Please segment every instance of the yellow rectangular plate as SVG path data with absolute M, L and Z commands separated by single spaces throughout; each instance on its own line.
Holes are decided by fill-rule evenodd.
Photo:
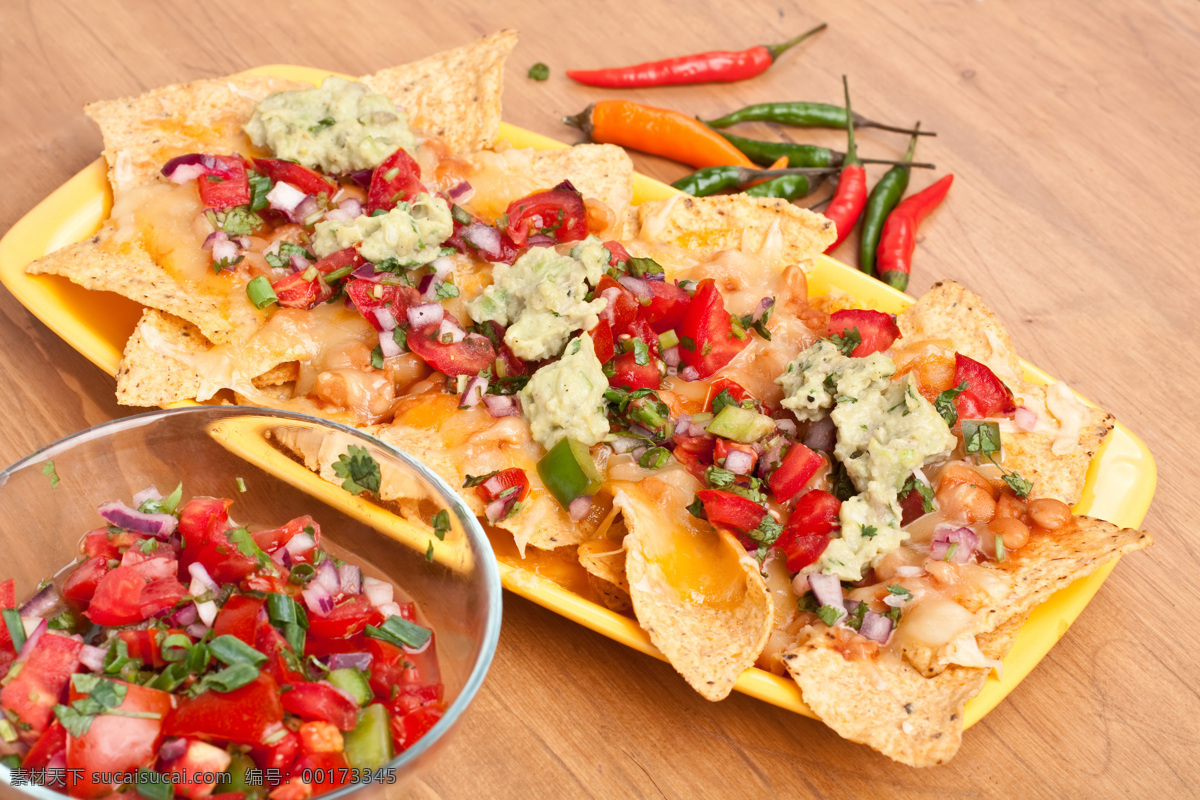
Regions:
M 115 375 L 126 343 L 143 311 L 141 305 L 111 293 L 87 291 L 58 276 L 28 276 L 24 270 L 28 263 L 62 246 L 92 236 L 108 213 L 112 203 L 102 158 L 71 178 L 20 220 L 0 241 L 0 281 L 37 317 L 74 348 L 110 375 Z M 1111 438 L 1091 463 L 1082 499 L 1073 510 L 1128 527 L 1139 527 L 1150 504 L 1156 481 L 1156 465 L 1146 446 L 1119 422 Z M 1003 679 L 990 678 L 981 694 L 966 704 L 965 725 L 973 725 L 1010 693 L 1060 638 L 1093 597 L 1116 562 L 1059 591 L 1030 615 L 1004 661 Z M 612 612 L 554 581 L 561 565 L 534 557 L 522 562 L 509 547 L 497 547 L 503 585 L 511 591 L 641 652 L 663 658 L 634 619 Z M 865 306 L 895 314 L 913 302 L 912 298 L 823 255 L 809 274 L 809 291 L 816 295 L 833 289 L 844 291 Z M 794 681 L 754 668 L 745 671 L 735 685 L 739 691 L 812 718 Z M 567 146 L 552 139 L 504 124 L 500 135 L 516 147 L 544 149 Z M 249 72 L 319 83 L 329 72 L 293 66 L 267 66 Z M 637 174 L 634 183 L 634 204 L 664 198 L 676 193 L 671 187 Z M 1026 379 L 1045 384 L 1054 379 L 1026 362 L 1024 366 Z

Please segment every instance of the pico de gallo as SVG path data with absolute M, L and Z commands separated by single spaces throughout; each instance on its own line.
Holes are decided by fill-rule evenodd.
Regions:
M 332 555 L 323 545 L 320 522 L 304 515 L 275 528 L 251 529 L 230 520 L 231 499 L 182 497 L 182 485 L 165 497 L 152 488 L 135 495 L 132 505 L 110 501 L 97 509 L 105 524 L 83 535 L 79 562 L 18 607 L 13 579 L 0 582 L 0 762 L 10 768 L 10 783 L 39 783 L 78 798 L 130 797 L 301 800 L 352 783 L 396 781 L 385 767 L 397 753 L 411 747 L 442 718 L 446 706 L 432 629 L 418 621 L 417 610 L 391 585 Z

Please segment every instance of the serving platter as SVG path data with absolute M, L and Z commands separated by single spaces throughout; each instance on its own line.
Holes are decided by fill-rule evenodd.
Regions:
M 88 291 L 59 276 L 28 276 L 24 267 L 51 251 L 94 234 L 109 212 L 112 203 L 103 159 L 97 159 L 58 188 L 14 225 L 0 241 L 0 282 L 38 319 L 108 375 L 116 375 L 125 344 L 141 317 L 142 305 L 113 293 Z M 591 597 L 579 567 L 554 556 L 532 553 L 522 560 L 507 533 L 493 530 L 491 536 L 505 588 L 616 641 L 657 658 L 663 658 L 634 619 L 609 610 Z M 1073 511 L 1109 521 L 1123 527 L 1139 527 L 1149 507 L 1156 483 L 1156 465 L 1147 447 L 1119 421 L 1109 440 L 1090 463 L 1083 495 Z M 973 725 L 1016 688 L 1079 616 L 1115 566 L 1116 560 L 1056 593 L 1032 613 L 1015 638 L 1000 677 L 993 673 L 982 692 L 965 705 L 965 726 Z M 863 306 L 896 314 L 914 299 L 829 257 L 821 256 L 808 274 L 809 293 L 844 292 Z M 792 679 L 751 667 L 738 678 L 736 690 L 806 716 L 813 716 Z M 503 123 L 499 135 L 515 147 L 542 149 L 567 147 L 561 142 Z M 248 72 L 319 84 L 330 72 L 305 67 L 274 64 Z M 667 185 L 635 174 L 633 204 L 670 197 L 678 192 Z M 1054 378 L 1022 361 L 1026 380 L 1049 384 Z M 413 535 L 407 530 L 398 539 Z

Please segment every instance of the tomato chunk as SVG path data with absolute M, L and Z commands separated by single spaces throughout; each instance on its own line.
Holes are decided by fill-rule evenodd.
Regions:
M 261 672 L 252 682 L 229 692 L 206 691 L 194 698 L 184 698 L 164 720 L 163 731 L 166 735 L 220 739 L 242 744 L 259 745 L 282 721 L 283 711 L 278 683 L 269 675 Z
M 276 295 L 278 304 L 283 307 L 311 309 L 332 296 L 333 291 L 323 279 L 319 272 L 311 268 L 312 272 L 308 270 L 292 273 L 281 278 L 272 283 L 272 288 Z M 309 278 L 304 277 L 311 274 Z
M 725 309 L 723 300 L 712 278 L 701 281 L 676 330 L 680 340 L 680 357 L 683 364 L 696 370 L 700 378 L 706 378 L 725 366 L 748 345 L 750 333 L 744 331 L 742 339 L 734 335 L 730 315 Z
M 223 209 L 249 204 L 251 200 L 251 193 L 245 163 L 240 156 L 218 156 L 209 156 L 216 166 L 196 179 L 201 201 L 206 208 Z
M 282 697 L 282 704 L 285 711 L 295 714 L 302 719 L 330 722 L 341 730 L 346 731 L 352 730 L 356 726 L 358 705 L 355 701 L 330 685 L 322 682 L 309 682 L 294 685 Z
M 611 326 L 614 336 L 628 332 L 629 327 L 638 316 L 641 306 L 633 293 L 621 285 L 609 275 L 603 275 L 595 289 L 594 296 L 607 300 L 607 306 L 599 315 L 602 320 L 608 322 Z
M 78 667 L 82 643 L 53 632 L 45 632 L 26 659 L 20 672 L 0 693 L 0 707 L 15 714 L 18 720 L 30 726 L 29 730 L 35 734 L 43 733 L 51 723 L 53 706 L 60 702 L 66 691 L 70 676 Z
M 635 353 L 629 352 L 617 355 L 613 362 L 613 375 L 608 379 L 611 386 L 632 390 L 641 389 L 651 389 L 656 390 L 661 387 L 662 376 L 657 363 L 653 358 L 649 358 L 646 365 L 637 365 Z
M 817 560 L 829 544 L 831 532 L 838 526 L 841 501 L 831 494 L 822 490 L 810 490 L 798 499 L 774 546 L 785 553 L 788 571 L 797 572 Z
M 615 352 L 614 337 L 611 324 L 607 321 L 601 320 L 598 324 L 590 333 L 597 359 L 602 365 L 613 359 Z
M 410 200 L 422 193 L 429 193 L 420 178 L 420 168 L 416 161 L 403 149 L 399 149 L 382 162 L 372 173 L 365 213 L 369 215 L 378 210 L 392 210 L 399 202 Z
M 414 287 L 381 284 L 356 278 L 346 282 L 345 289 L 352 302 L 365 319 L 379 331 L 383 329 L 376 312 L 382 309 L 387 309 L 400 326 L 408 323 L 407 314 L 409 308 L 422 302 L 419 294 Z
M 515 467 L 503 470 L 475 487 L 477 493 L 485 503 L 489 503 L 499 498 L 501 494 L 515 487 L 517 488 L 515 502 L 522 502 L 528 494 L 530 484 L 527 475 L 523 469 Z
M 407 339 L 408 347 L 432 368 L 449 376 L 464 375 L 476 375 L 492 363 L 496 357 L 496 351 L 488 338 L 479 334 L 469 334 L 457 342 L 446 342 L 439 338 L 439 324 L 432 323 L 414 330 L 410 330 Z
M 58 754 L 65 752 L 67 740 L 67 732 L 60 722 L 56 718 L 45 733 L 40 736 L 25 756 L 21 764 L 22 768 L 32 770 L 46 768 L 51 760 Z
M 661 281 L 647 281 L 653 296 L 648 305 L 642 309 L 642 314 L 655 332 L 662 333 L 676 328 L 682 321 L 691 298 L 687 291 L 675 284 Z
M 213 624 L 213 636 L 231 635 L 251 646 L 255 645 L 260 613 L 266 602 L 265 598 L 258 598 L 241 594 L 235 594 L 220 608 Z
M 708 520 L 715 526 L 725 526 L 741 532 L 748 532 L 758 527 L 767 512 L 763 507 L 743 496 L 721 490 L 705 489 L 696 493 L 703 506 Z
M 901 334 L 893 316 L 880 311 L 861 309 L 842 309 L 830 315 L 828 329 L 830 335 L 843 335 L 851 328 L 857 329 L 862 341 L 851 352 L 852 357 L 863 357 L 888 349 Z
M 127 625 L 142 621 L 165 609 L 169 609 L 187 594 L 187 590 L 173 575 L 155 577 L 161 566 L 158 562 L 168 561 L 173 567 L 174 561 L 158 558 L 116 567 L 101 577 L 97 585 L 91 602 L 84 614 L 95 623 L 101 625 Z
M 788 449 L 779 466 L 768 478 L 768 485 L 778 501 L 785 503 L 798 494 L 824 463 L 824 458 L 800 442 L 796 442 Z
M 434 726 L 444 716 L 444 711 L 436 706 L 425 706 L 401 718 L 392 717 L 392 730 L 395 749 L 399 752 L 412 746 Z
M 987 366 L 966 356 L 956 352 L 954 383 L 957 387 L 965 382 L 968 387 L 954 400 L 960 419 L 978 419 L 1006 415 L 1015 412 L 1016 407 L 1012 392 Z
M 73 797 L 88 798 L 106 796 L 117 788 L 117 782 L 101 782 L 101 776 L 134 772 L 140 767 L 150 767 L 155 761 L 161 740 L 163 722 L 173 707 L 170 693 L 120 681 L 113 681 L 125 687 L 125 697 L 115 710 L 154 716 L 136 717 L 107 714 L 95 716 L 83 736 L 68 736 L 66 752 L 68 770 L 79 770 L 70 791 Z M 72 702 L 86 696 L 72 689 L 69 696 Z
M 336 192 L 338 187 L 335 183 L 314 170 L 297 163 L 280 159 L 268 158 L 255 158 L 254 167 L 275 182 L 286 182 L 305 194 L 316 195 L 324 193 L 331 198 Z
M 531 236 L 548 236 L 558 243 L 578 241 L 586 237 L 588 233 L 586 210 L 581 193 L 567 180 L 552 189 L 538 192 L 511 202 L 506 211 L 507 223 L 505 230 L 516 246 L 523 247 Z
M 108 570 L 106 557 L 98 555 L 83 562 L 72 571 L 64 583 L 62 591 L 63 598 L 69 603 L 79 608 L 85 607 L 92 599 L 99 583 Z M 0 632 L 0 639 L 4 636 L 6 632 Z
M 329 614 L 325 615 L 314 612 L 309 614 L 309 629 L 312 634 L 332 639 L 343 639 L 362 632 L 367 624 L 380 625 L 383 621 L 382 614 L 372 606 L 369 600 L 363 595 L 352 595 L 335 605 Z

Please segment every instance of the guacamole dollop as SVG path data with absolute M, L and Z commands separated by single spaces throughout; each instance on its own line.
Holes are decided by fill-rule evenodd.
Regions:
M 827 408 L 838 432 L 833 456 L 844 466 L 858 494 L 843 502 L 839 513 L 841 529 L 811 570 L 836 574 L 843 580 L 859 581 L 864 571 L 880 557 L 898 548 L 908 537 L 900 527 L 902 515 L 898 494 L 910 475 L 928 461 L 948 454 L 958 442 L 935 407 L 917 391 L 908 375 L 894 381 L 895 364 L 880 352 L 861 358 L 846 357 L 831 343 L 823 339 L 799 355 L 777 381 L 787 394 L 781 404 L 795 411 L 803 419 L 817 419 Z
M 598 284 L 608 260 L 608 253 L 596 237 L 590 236 L 566 256 L 550 248 L 533 247 L 510 266 L 496 263 L 493 274 L 494 282 L 468 304 L 468 311 L 475 322 L 494 321 L 508 328 L 504 339 L 517 357 L 527 361 L 538 361 L 553 357 L 560 353 L 574 330 L 590 330 L 599 322 L 598 314 L 608 305 L 603 298 L 585 300 L 590 285 Z
M 565 437 L 570 437 L 590 446 L 600 442 L 609 431 L 609 425 L 605 411 L 604 394 L 609 385 L 590 336 L 584 332 L 567 344 L 562 358 L 537 370 L 519 394 L 523 416 L 529 422 L 533 439 L 548 449 Z
M 381 263 L 394 258 L 402 267 L 414 267 L 430 263 L 442 254 L 441 244 L 452 234 L 453 226 L 450 209 L 445 200 L 425 194 L 420 194 L 410 202 L 402 202 L 386 213 L 373 216 L 363 215 L 347 221 L 324 221 L 316 224 L 313 242 L 314 253 L 321 258 L 348 247 L 357 246 L 359 253 L 370 262 Z
M 340 173 L 376 167 L 398 149 L 413 150 L 415 140 L 404 113 L 386 96 L 373 91 L 364 84 L 330 76 L 317 88 L 279 92 L 270 95 L 257 104 L 245 129 L 254 145 L 267 148 L 278 157 L 331 173 Z

